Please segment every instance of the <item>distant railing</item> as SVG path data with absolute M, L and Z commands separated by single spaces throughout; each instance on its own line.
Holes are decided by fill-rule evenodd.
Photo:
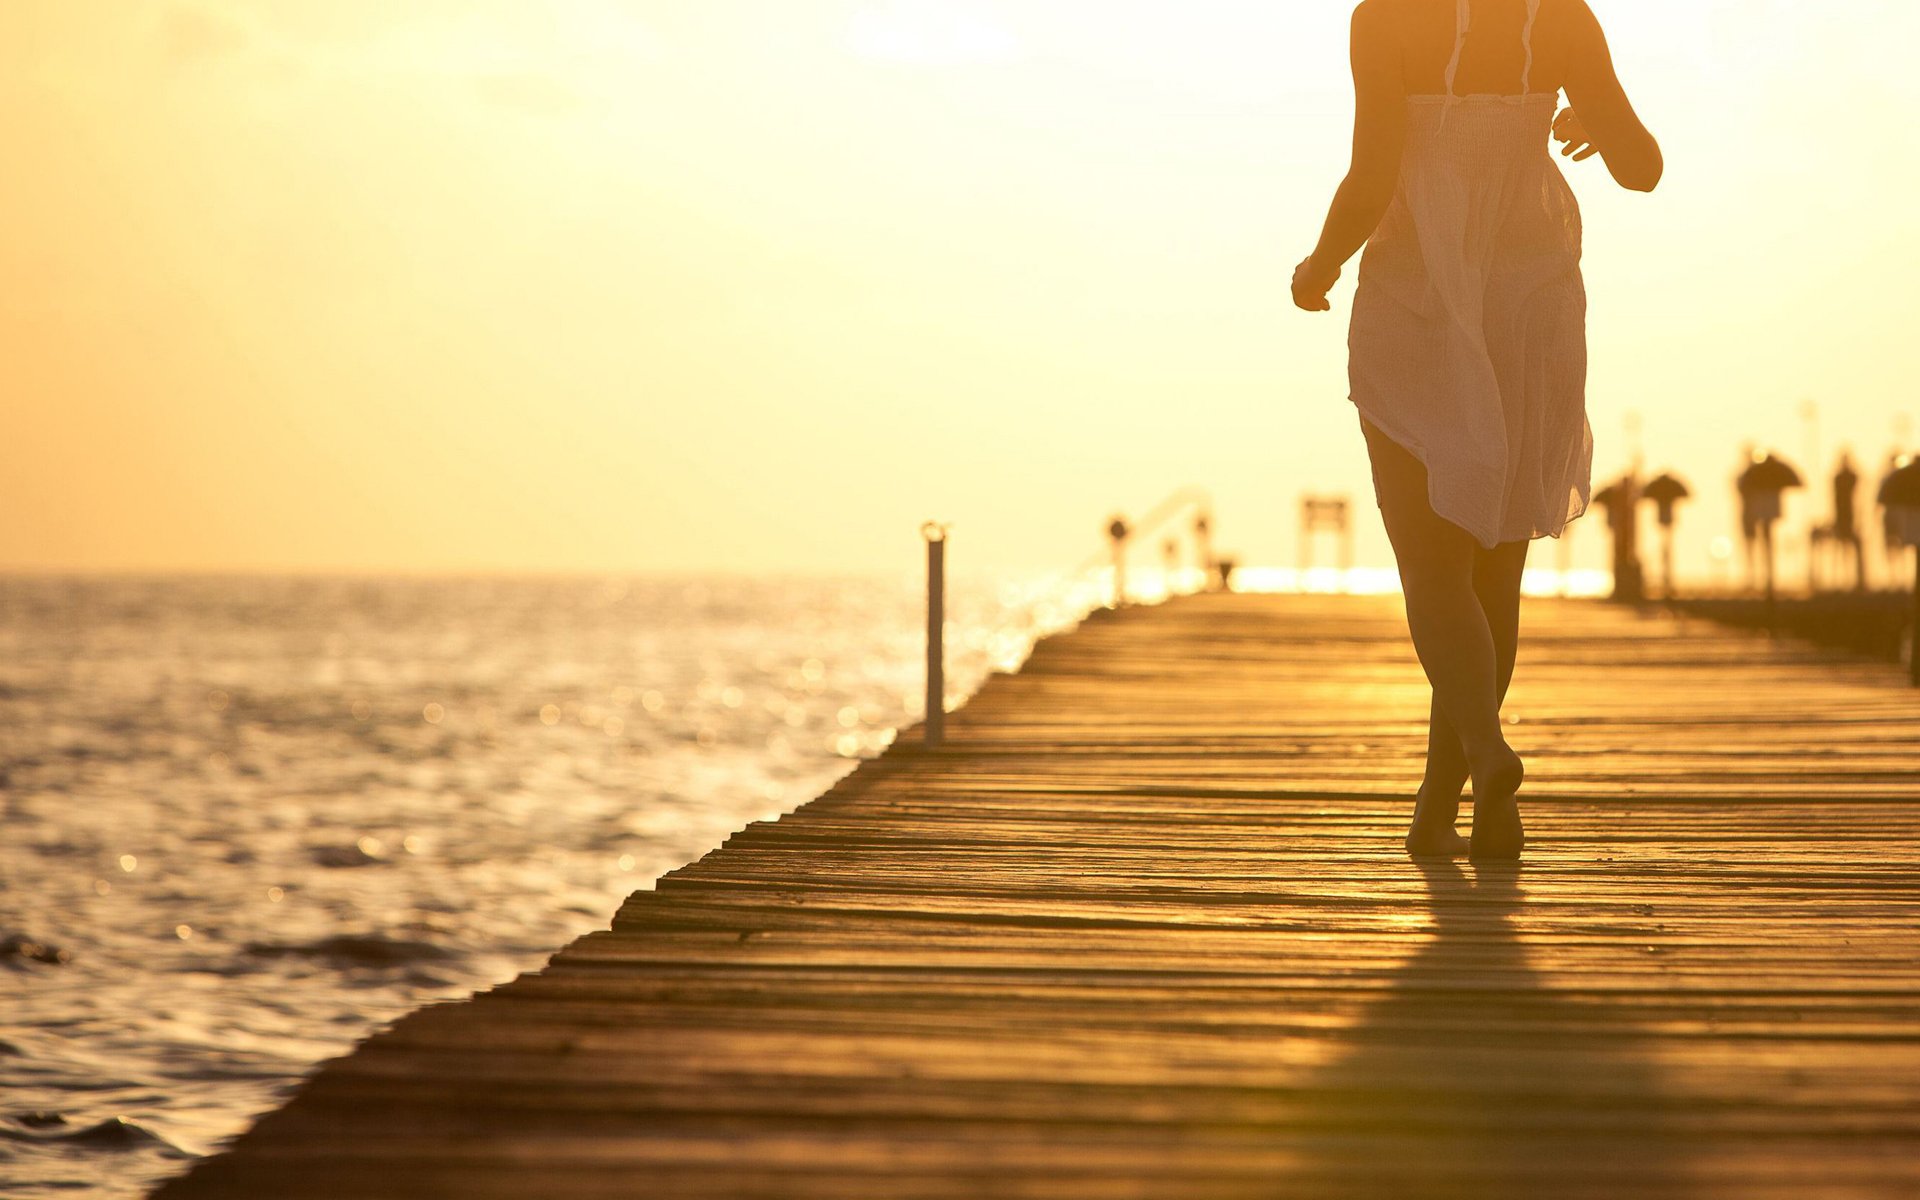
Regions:
M 1129 539 L 1161 530 L 1175 519 L 1190 514 L 1202 586 L 1226 586 L 1236 563 L 1214 558 L 1212 543 L 1212 504 L 1210 494 L 1198 487 L 1180 487 L 1150 509 L 1137 525 L 1129 524 L 1123 516 L 1114 516 L 1107 526 L 1108 546 L 1071 568 L 1047 579 L 1028 599 L 1036 608 L 1068 593 L 1104 564 L 1113 572 L 1110 607 L 1121 608 L 1127 603 L 1126 554 Z M 921 746 L 930 749 L 941 746 L 945 733 L 945 650 L 944 645 L 946 552 L 951 526 L 928 520 L 920 529 L 927 548 L 926 694 Z M 1168 556 L 1166 567 L 1169 595 L 1173 590 L 1178 542 L 1170 538 L 1166 545 Z
M 1117 608 L 1127 604 L 1126 570 L 1127 552 L 1130 543 L 1156 534 L 1177 518 L 1191 514 L 1196 553 L 1203 584 L 1219 575 L 1224 586 L 1226 575 L 1221 572 L 1222 563 L 1214 557 L 1212 547 L 1212 500 L 1210 494 L 1200 487 L 1186 486 L 1175 490 L 1148 511 L 1138 522 L 1129 523 L 1123 515 L 1115 515 L 1108 524 L 1108 547 L 1094 554 L 1072 573 L 1079 576 L 1097 567 L 1103 559 L 1110 561 L 1113 581 L 1111 606 Z M 1172 592 L 1178 541 L 1170 541 L 1167 548 L 1167 591 Z

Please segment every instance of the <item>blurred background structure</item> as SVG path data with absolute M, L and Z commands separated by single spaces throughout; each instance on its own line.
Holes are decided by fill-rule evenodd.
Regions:
M 1202 480 L 1235 523 L 1235 548 L 1247 566 L 1296 564 L 1299 494 L 1367 496 L 1366 462 L 1344 380 L 1345 287 L 1329 320 L 1292 312 L 1285 287 L 1347 153 L 1346 12 L 1336 5 L 1248 0 L 1115 7 L 1092 0 L 804 0 L 773 6 L 682 0 L 587 0 L 532 8 L 515 0 L 130 0 L 19 0 L 0 11 L 0 152 L 16 164 L 0 246 L 9 288 L 0 327 L 12 401 L 0 458 L 0 566 L 38 570 L 893 571 L 900 514 L 941 513 L 958 524 L 986 570 L 1048 572 L 1082 551 L 1086 508 Z M 1597 162 L 1567 167 L 1585 209 L 1598 478 L 1618 478 L 1645 452 L 1696 490 L 1673 536 L 1680 583 L 1712 582 L 1740 516 L 1721 467 L 1743 438 L 1776 448 L 1822 490 L 1836 446 L 1851 445 L 1869 490 L 1888 454 L 1912 450 L 1904 424 L 1920 354 L 1908 328 L 1920 233 L 1907 218 L 1906 119 L 1920 101 L 1903 49 L 1920 37 L 1920 8 L 1895 0 L 1861 0 L 1847 15 L 1788 0 L 1613 0 L 1603 5 L 1620 63 L 1673 161 L 1657 204 L 1613 190 Z M 1781 581 L 1806 579 L 1811 529 L 1828 515 L 1797 495 L 1775 531 Z M 1357 566 L 1389 566 L 1385 540 L 1365 503 L 1353 520 Z M 1584 521 L 1567 548 L 1569 569 L 1606 570 L 1608 539 Z M 1729 121 L 1722 96 L 1751 98 Z

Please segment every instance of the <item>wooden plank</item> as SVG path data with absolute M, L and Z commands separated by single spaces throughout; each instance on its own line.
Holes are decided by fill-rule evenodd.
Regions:
M 1421 768 L 1428 694 L 1394 600 L 1213 595 L 1103 615 L 1041 645 L 1020 673 L 995 677 L 948 724 L 948 747 L 928 754 L 903 745 L 780 821 L 758 823 L 629 899 L 609 928 L 563 948 L 545 969 L 464 1002 L 420 1010 L 319 1071 L 284 1108 L 156 1194 L 163 1197 L 887 1197 L 1618 1197 L 1891 1197 L 1920 1192 L 1920 706 L 1899 670 L 1671 617 L 1579 602 L 1533 602 L 1508 721 L 1528 765 L 1529 858 L 1521 868 L 1408 862 L 1396 845 Z

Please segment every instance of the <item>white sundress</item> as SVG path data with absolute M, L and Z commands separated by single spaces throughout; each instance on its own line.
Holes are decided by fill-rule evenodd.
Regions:
M 1528 0 L 1521 95 L 1452 95 L 1471 18 L 1470 0 L 1458 0 L 1455 47 L 1446 72 L 1446 95 L 1408 97 L 1408 137 L 1396 196 L 1363 255 L 1349 334 L 1351 399 L 1363 417 L 1425 464 L 1433 511 L 1469 532 L 1483 547 L 1559 534 L 1590 502 L 1592 439 L 1585 409 L 1585 291 L 1580 271 L 1581 223 L 1577 202 L 1553 158 L 1550 140 L 1558 93 L 1531 93 L 1532 37 L 1540 0 Z

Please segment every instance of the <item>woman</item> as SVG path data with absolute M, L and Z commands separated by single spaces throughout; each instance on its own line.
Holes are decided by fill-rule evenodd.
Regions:
M 1650 192 L 1663 174 L 1662 155 L 1617 81 L 1604 33 L 1584 0 L 1364 0 L 1353 15 L 1352 60 L 1357 99 L 1352 167 L 1337 192 L 1318 246 L 1294 273 L 1294 302 L 1307 311 L 1329 311 L 1328 295 L 1347 260 L 1366 243 L 1350 332 L 1350 383 L 1370 455 L 1378 502 L 1400 569 L 1413 642 L 1433 688 L 1427 763 L 1406 845 L 1411 854 L 1516 859 L 1525 839 L 1517 802 L 1524 766 L 1503 737 L 1499 710 L 1514 667 L 1521 576 L 1530 539 L 1558 535 L 1588 504 L 1592 442 L 1583 404 L 1586 362 L 1579 208 L 1551 156 L 1550 134 L 1575 162 L 1599 154 L 1622 187 Z M 1455 830 L 1462 787 L 1471 780 L 1474 799 L 1471 842 Z M 1562 88 L 1572 107 L 1555 116 Z

